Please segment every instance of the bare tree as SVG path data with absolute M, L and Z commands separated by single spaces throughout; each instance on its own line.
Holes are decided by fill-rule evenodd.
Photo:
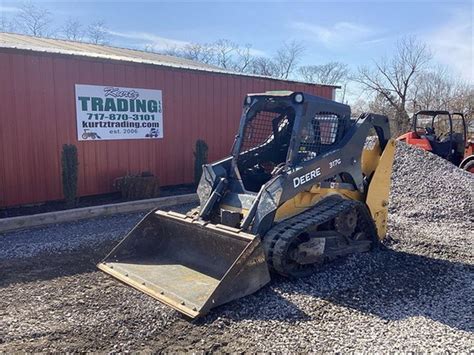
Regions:
M 184 46 L 175 46 L 177 45 L 169 46 L 164 49 L 155 50 L 154 45 L 149 45 L 145 46 L 145 51 L 148 51 L 171 56 L 179 57 L 192 60 L 197 61 L 208 64 L 213 64 L 215 60 L 214 59 L 214 50 L 212 45 L 206 44 L 193 43 L 189 43 Z
M 165 47 L 167 48 L 162 48 L 156 49 L 156 46 L 153 44 L 146 44 L 144 48 L 144 51 L 149 52 L 178 57 L 184 57 L 183 53 L 181 48 L 175 45 L 170 45 Z
M 47 36 L 49 33 L 49 28 L 51 21 L 51 14 L 49 10 L 45 8 L 41 7 L 30 2 L 25 2 L 20 6 L 20 10 L 16 18 L 18 26 L 22 32 L 35 36 Z
M 373 99 L 368 103 L 366 111 L 372 112 L 384 115 L 390 118 L 394 117 L 398 114 L 396 110 L 390 103 L 383 94 L 377 93 Z M 389 123 L 391 131 L 394 136 L 398 136 L 399 130 L 397 123 L 394 119 L 390 119 Z
M 472 84 L 466 83 L 459 83 L 455 89 L 454 98 L 451 103 L 451 110 L 456 111 L 462 112 L 464 113 L 469 136 L 474 139 L 474 88 Z
M 149 52 L 178 57 L 182 57 L 183 55 L 180 48 L 178 46 L 174 45 L 170 45 L 165 48 L 156 49 L 155 45 L 153 44 L 146 44 L 144 47 L 144 51 Z
M 357 117 L 361 115 L 363 113 L 368 112 L 370 111 L 369 107 L 369 103 L 367 101 L 360 98 L 358 98 L 350 105 L 351 107 L 351 114 L 353 117 Z
M 235 63 L 233 57 L 237 50 L 238 46 L 233 42 L 229 40 L 224 39 L 220 39 L 213 44 L 214 51 L 215 55 L 215 64 L 225 69 L 233 69 Z
M 210 44 L 191 43 L 181 47 L 176 46 L 156 51 L 161 54 L 176 56 L 214 65 L 222 68 L 239 72 L 243 72 L 283 78 L 287 79 L 296 68 L 299 58 L 303 51 L 302 45 L 297 42 L 286 43 L 277 53 L 273 58 L 252 56 L 251 45 L 248 44 L 241 46 L 227 39 L 222 39 Z M 145 50 L 154 52 L 154 49 L 150 46 L 146 46 Z
M 87 31 L 87 36 L 88 42 L 89 42 L 93 44 L 103 45 L 108 43 L 108 39 L 109 35 L 107 28 L 106 30 L 105 22 L 101 20 L 94 22 L 88 26 Z
M 180 51 L 181 51 L 183 57 L 189 59 L 198 61 L 206 64 L 210 64 L 215 61 L 214 57 L 215 57 L 214 51 L 211 45 L 207 44 L 189 43 L 184 46 Z
M 252 62 L 251 48 L 251 44 L 247 44 L 242 47 L 238 47 L 236 50 L 236 62 L 234 66 L 234 70 L 238 72 L 247 72 L 249 69 Z
M 255 57 L 251 62 L 248 71 L 253 74 L 255 74 L 272 77 L 276 77 L 278 73 L 278 69 L 277 65 L 274 61 L 273 59 L 266 57 Z
M 15 32 L 16 28 L 15 24 L 13 21 L 9 20 L 4 16 L 1 16 L 0 19 L 0 32 Z
M 326 84 L 329 85 L 343 84 L 347 78 L 349 72 L 347 64 L 339 62 L 329 62 L 329 63 L 318 65 L 313 65 L 301 66 L 298 70 L 304 81 L 312 83 Z
M 413 37 L 408 37 L 398 42 L 394 56 L 389 60 L 384 58 L 374 62 L 372 67 L 363 66 L 358 69 L 358 74 L 353 78 L 364 87 L 377 95 L 384 98 L 396 113 L 394 117 L 395 123 L 394 128 L 399 132 L 403 131 L 409 124 L 409 116 L 407 108 L 411 88 L 418 74 L 420 74 L 431 58 L 431 54 L 425 44 L 419 42 Z
M 349 81 L 349 70 L 347 64 L 339 62 L 329 62 L 329 63 L 318 65 L 311 65 L 303 66 L 299 67 L 298 71 L 304 81 L 312 83 L 324 84 L 329 85 L 342 85 L 341 102 L 344 102 L 346 94 L 348 81 Z
M 68 19 L 67 19 L 61 31 L 64 37 L 65 38 L 69 40 L 76 41 L 80 41 L 82 40 L 84 36 L 84 32 L 82 24 L 76 19 L 70 18 Z
M 304 52 L 305 49 L 301 42 L 294 41 L 284 43 L 282 47 L 278 50 L 274 59 L 278 69 L 278 76 L 284 79 L 288 79 L 289 77 L 295 69 L 300 60 L 301 56 Z
M 242 47 L 228 40 L 222 39 L 210 44 L 190 43 L 180 47 L 174 46 L 159 50 L 158 53 L 162 54 L 175 56 L 197 61 L 208 64 L 212 64 L 225 69 L 233 70 L 239 72 L 245 72 L 249 70 L 252 60 L 250 44 Z M 147 47 L 144 50 L 154 51 L 153 48 Z
M 462 91 L 467 91 L 462 82 L 452 76 L 447 67 L 437 66 L 420 74 L 416 79 L 413 91 L 412 90 L 413 102 L 413 109 L 416 110 L 423 109 L 446 110 L 450 110 L 454 109 L 453 104 L 457 97 L 462 94 Z
M 474 105 L 474 88 L 468 83 L 461 81 L 450 74 L 447 68 L 441 67 L 436 67 L 431 70 L 424 73 L 418 76 L 413 94 L 414 100 L 413 110 L 444 110 L 461 112 L 465 113 L 466 121 L 471 122 Z

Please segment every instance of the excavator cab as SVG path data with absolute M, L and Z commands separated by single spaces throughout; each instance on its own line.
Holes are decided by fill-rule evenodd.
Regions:
M 322 261 L 356 252 L 366 251 L 386 234 L 389 183 L 395 144 L 391 141 L 387 116 L 365 114 L 352 120 L 349 106 L 319 97 L 298 92 L 280 91 L 246 95 L 244 102 L 240 123 L 230 155 L 220 160 L 203 166 L 203 172 L 197 190 L 200 206 L 185 215 L 157 210 L 152 211 L 113 249 L 98 266 L 103 271 L 192 318 L 205 314 L 214 307 L 255 292 L 270 281 L 270 271 L 292 277 L 306 276 Z M 365 141 L 371 130 L 375 135 L 369 142 Z

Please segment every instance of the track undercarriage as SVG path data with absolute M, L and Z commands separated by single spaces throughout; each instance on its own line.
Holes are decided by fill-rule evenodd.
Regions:
M 332 196 L 326 198 L 309 210 L 279 223 L 264 236 L 263 243 L 267 261 L 270 269 L 284 276 L 299 277 L 306 276 L 313 272 L 314 266 L 341 256 L 370 250 L 377 241 L 376 229 L 369 212 L 364 204 L 357 201 L 344 199 L 337 196 Z

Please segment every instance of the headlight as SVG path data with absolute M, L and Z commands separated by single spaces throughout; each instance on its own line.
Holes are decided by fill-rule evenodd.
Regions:
M 245 100 L 246 104 L 249 105 L 252 103 L 252 98 L 249 96 L 247 96 Z
M 294 101 L 297 103 L 302 103 L 304 101 L 304 97 L 303 94 L 299 93 L 297 93 L 294 97 Z

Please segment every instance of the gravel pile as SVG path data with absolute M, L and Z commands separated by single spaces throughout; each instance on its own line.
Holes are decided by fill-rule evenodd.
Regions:
M 474 218 L 474 174 L 468 172 L 458 168 L 446 160 L 431 153 L 397 141 L 395 160 L 393 170 L 391 191 L 390 210 L 391 214 L 397 216 L 423 220 L 429 222 L 447 221 L 452 222 L 472 222 Z
M 7 241 L 0 253 L 0 351 L 135 351 L 275 351 L 291 352 L 356 351 L 380 352 L 395 351 L 472 352 L 474 345 L 473 299 L 473 263 L 471 214 L 473 177 L 434 156 L 398 143 L 392 186 L 388 248 L 341 259 L 324 266 L 309 278 L 291 281 L 276 277 L 271 284 L 254 294 L 218 308 L 206 317 L 191 323 L 178 314 L 143 294 L 119 283 L 95 269 L 95 265 L 141 216 L 137 215 L 118 216 L 53 226 L 39 230 L 6 234 L 0 238 Z M 47 249 L 27 246 L 36 239 L 50 245 Z
M 403 250 L 432 256 L 438 258 L 473 262 L 474 255 L 472 246 L 474 214 L 474 174 L 462 170 L 445 160 L 433 154 L 403 143 L 398 143 L 396 149 L 396 157 L 394 162 L 391 189 L 389 211 L 389 246 L 395 249 L 403 248 Z

